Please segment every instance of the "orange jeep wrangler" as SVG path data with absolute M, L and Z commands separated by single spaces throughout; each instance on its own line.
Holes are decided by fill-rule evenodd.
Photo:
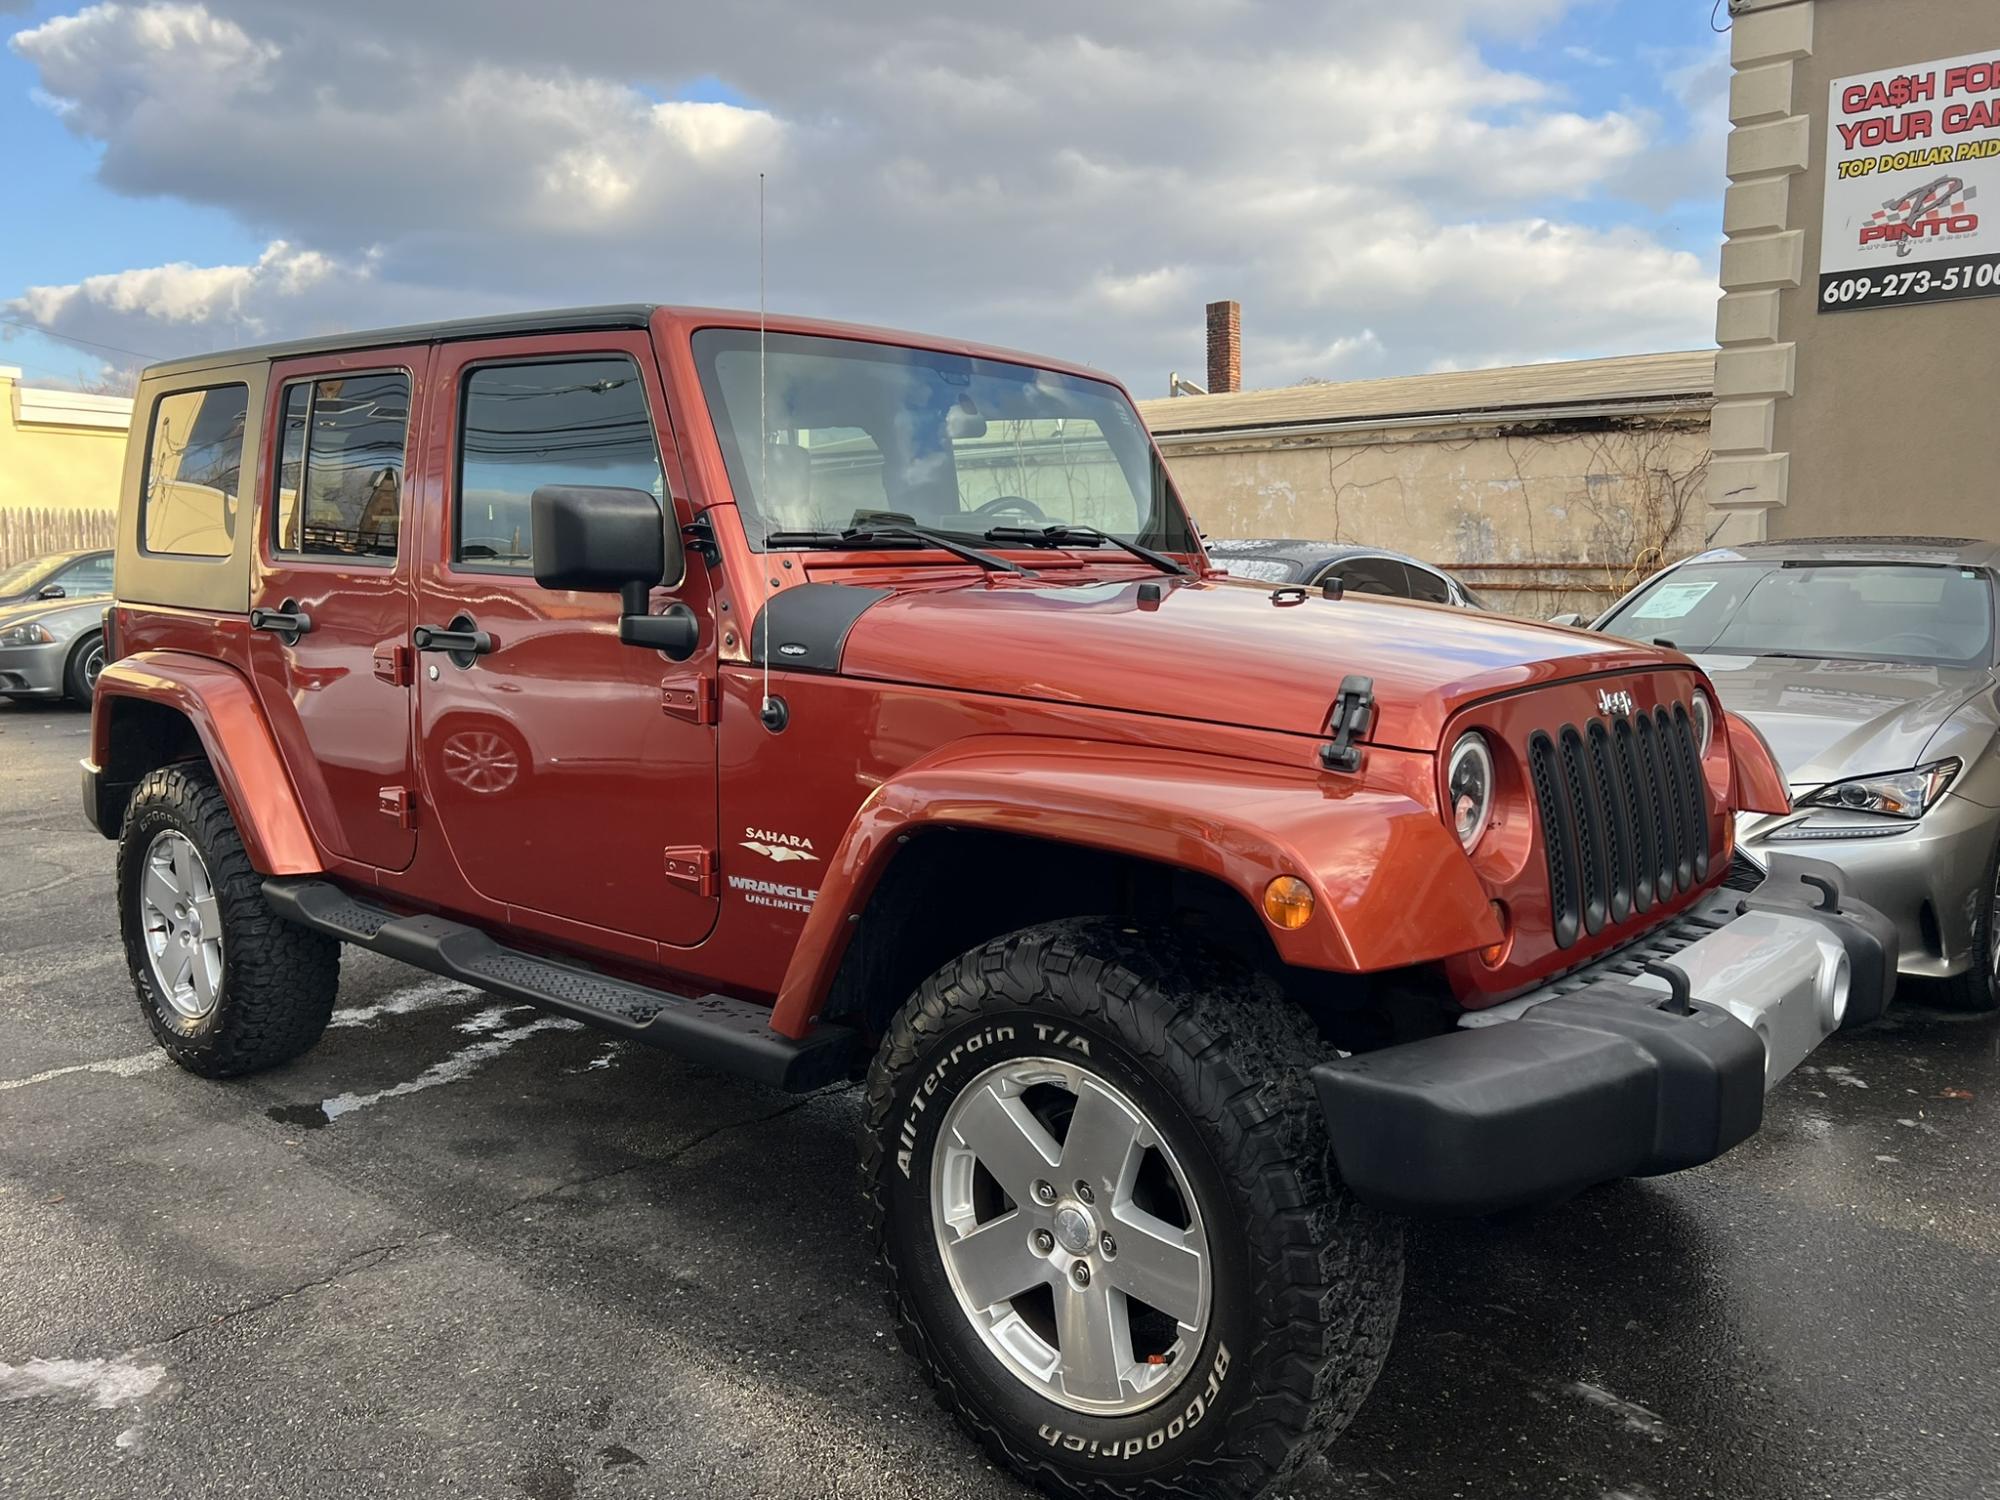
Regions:
M 640 305 L 439 324 L 198 356 L 148 369 L 138 393 L 83 803 L 118 853 L 119 918 L 142 1016 L 176 1063 L 217 1078 L 279 1065 L 313 1046 L 334 1007 L 342 944 L 361 946 L 782 1090 L 866 1077 L 865 1198 L 902 1335 L 961 1422 L 1005 1464 L 1057 1492 L 1256 1494 L 1283 1478 L 1347 1424 L 1382 1366 L 1399 1306 L 1402 1213 L 1484 1213 L 1711 1160 L 1758 1129 L 1765 1093 L 1835 1028 L 1878 1014 L 1894 983 L 1895 933 L 1810 861 L 1781 859 L 1754 896 L 1728 889 L 1734 812 L 1786 806 L 1769 750 L 1678 653 L 1450 608 L 1226 582 L 1213 567 L 1126 392 L 1101 374 L 994 349 L 820 322 Z

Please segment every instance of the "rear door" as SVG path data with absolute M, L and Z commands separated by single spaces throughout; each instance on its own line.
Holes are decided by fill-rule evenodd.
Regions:
M 648 336 L 636 332 L 445 344 L 438 351 L 436 412 L 428 438 L 437 476 L 428 489 L 416 623 L 438 629 L 483 631 L 492 648 L 481 653 L 429 649 L 418 656 L 417 707 L 425 800 L 466 881 L 488 899 L 566 922 L 682 946 L 705 938 L 716 915 L 715 636 L 707 566 L 696 554 L 673 594 L 702 619 L 702 645 L 686 663 L 619 641 L 617 596 L 542 589 L 533 578 L 529 496 L 542 484 L 605 485 L 645 489 L 664 501 L 665 525 L 687 520 L 669 496 L 685 493 L 656 360 Z
M 408 867 L 416 848 L 410 693 L 411 548 L 414 535 L 403 496 L 416 475 L 412 415 L 423 399 L 430 349 L 418 346 L 287 361 L 274 365 L 267 392 L 266 448 L 252 590 L 252 669 L 255 686 L 319 840 L 342 857 L 390 871 Z

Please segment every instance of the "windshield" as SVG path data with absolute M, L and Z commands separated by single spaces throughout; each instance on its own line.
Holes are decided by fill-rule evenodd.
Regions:
M 70 555 L 65 554 L 54 557 L 39 557 L 26 560 L 0 571 L 0 596 L 22 592 L 31 588 L 43 577 L 55 571 Z
M 843 530 L 857 525 L 911 523 L 978 543 L 989 528 L 1059 524 L 1091 527 L 1163 552 L 1194 552 L 1189 525 L 1134 408 L 1117 388 L 1104 382 L 1004 362 L 833 338 L 770 334 L 761 368 L 756 330 L 709 329 L 696 332 L 692 347 L 750 544 L 761 551 L 772 531 Z
M 1757 655 L 1780 653 L 1805 657 L 1976 666 L 1990 662 L 1994 611 L 1989 576 L 1977 568 L 1904 564 L 1720 561 L 1687 564 L 1662 575 L 1617 608 L 1602 624 L 1604 630 L 1634 639 L 1666 642 L 1685 652 Z

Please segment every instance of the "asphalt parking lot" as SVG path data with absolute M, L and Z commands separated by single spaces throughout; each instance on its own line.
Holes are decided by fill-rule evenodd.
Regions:
M 70 708 L 0 705 L 0 1493 L 11 1497 L 312 1496 L 1018 1496 L 1027 1493 L 962 1441 L 891 1334 L 864 1244 L 852 1163 L 853 1091 L 792 1100 L 373 958 L 350 953 L 334 1028 L 302 1062 L 249 1081 L 214 1085 L 180 1073 L 151 1050 L 122 966 L 112 899 L 112 849 L 80 820 L 75 786 L 88 718 Z M 1298 1492 L 1363 1500 L 1964 1498 L 2000 1494 L 2000 1026 L 1901 1003 L 1884 1025 L 1830 1045 L 1774 1098 L 1763 1134 L 1720 1164 L 1671 1179 L 1618 1184 L 1537 1216 L 1413 1230 L 1408 1295 L 1394 1356 L 1364 1414 Z

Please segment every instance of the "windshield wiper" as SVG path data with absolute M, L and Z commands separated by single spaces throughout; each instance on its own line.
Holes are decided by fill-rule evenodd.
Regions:
M 1094 527 L 1053 524 L 1043 527 L 996 527 L 984 532 L 984 539 L 990 542 L 1009 542 L 1034 546 L 1058 547 L 1072 545 L 1095 547 L 1107 542 L 1171 575 L 1192 577 L 1192 570 L 1168 556 Z
M 779 549 L 862 548 L 879 543 L 936 547 L 989 570 L 1006 572 L 1025 577 L 1038 576 L 1031 571 L 1005 559 L 919 526 L 899 523 L 885 526 L 853 527 L 842 531 L 810 530 L 772 532 L 765 539 L 765 547 Z

